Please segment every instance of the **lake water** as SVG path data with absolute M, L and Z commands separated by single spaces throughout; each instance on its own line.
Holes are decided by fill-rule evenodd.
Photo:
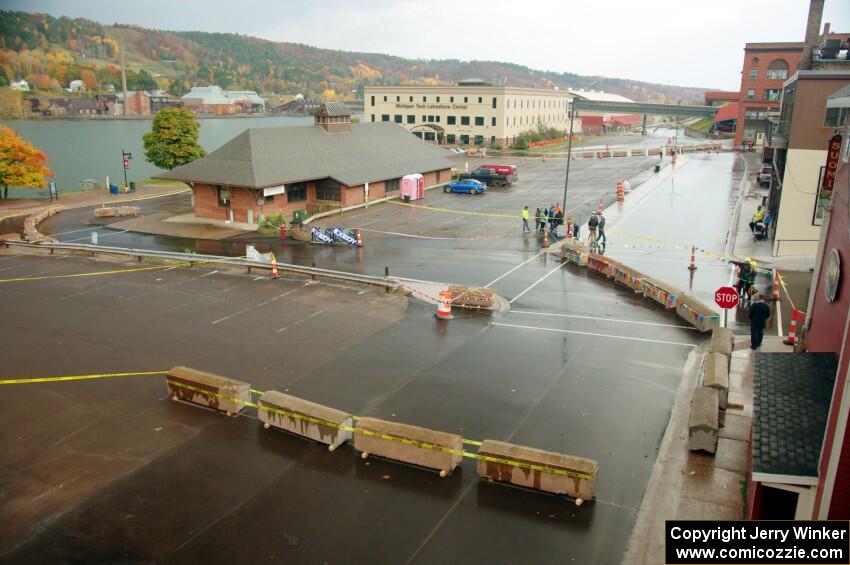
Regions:
M 81 180 L 94 179 L 103 184 L 109 175 L 110 181 L 120 185 L 123 181 L 122 149 L 133 154 L 127 180 L 143 180 L 161 171 L 144 159 L 142 135 L 151 129 L 151 120 L 92 120 L 88 121 L 66 120 L 9 120 L 2 123 L 19 132 L 21 136 L 33 144 L 47 155 L 54 176 L 51 180 L 55 182 L 60 193 L 78 191 Z M 312 116 L 300 117 L 272 117 L 208 118 L 200 119 L 200 144 L 209 153 L 248 128 L 309 125 L 313 123 Z M 9 197 L 37 197 L 37 191 L 10 188 Z

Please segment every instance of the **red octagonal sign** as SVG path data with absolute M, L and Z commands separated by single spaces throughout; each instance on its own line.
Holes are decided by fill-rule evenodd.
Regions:
M 728 286 L 724 286 L 717 289 L 714 296 L 715 297 L 715 301 L 722 309 L 730 309 L 736 307 L 739 301 L 739 296 L 736 290 L 732 287 Z

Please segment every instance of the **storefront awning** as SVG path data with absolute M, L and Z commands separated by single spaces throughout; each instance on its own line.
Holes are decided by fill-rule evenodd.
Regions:
M 754 397 L 752 441 L 752 477 L 753 481 L 801 485 L 817 485 L 820 454 L 836 376 L 837 360 L 833 353 L 755 353 L 753 379 Z

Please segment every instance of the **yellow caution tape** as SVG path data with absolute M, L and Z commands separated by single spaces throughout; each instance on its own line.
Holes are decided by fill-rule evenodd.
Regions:
M 481 216 L 507 218 L 514 219 L 521 218 L 521 214 L 505 214 L 493 213 L 477 212 L 457 210 L 445 208 L 426 206 L 412 204 L 390 200 L 386 202 L 396 205 L 422 209 L 456 214 Z
M 144 267 L 119 270 L 82 273 L 59 275 L 38 276 L 30 277 L 24 277 L 5 279 L 0 279 L 0 283 L 43 280 L 69 278 L 116 274 L 169 268 L 172 265 L 164 265 L 160 266 Z
M 11 379 L 0 380 L 0 385 L 41 383 L 48 382 L 73 381 L 118 377 L 122 377 L 167 374 L 167 371 L 150 371 L 146 372 L 111 373 L 67 376 L 34 378 Z
M 186 389 L 208 397 L 214 397 L 230 401 L 245 406 L 281 415 L 298 420 L 335 429 L 341 430 L 424 449 L 434 450 L 454 455 L 522 468 L 562 476 L 587 480 L 592 480 L 594 475 L 580 472 L 506 459 L 478 453 L 473 453 L 462 450 L 457 450 L 429 443 L 393 435 L 350 426 L 307 415 L 262 404 L 262 399 L 258 402 L 249 402 L 235 397 L 168 379 L 166 379 L 167 384 L 174 387 Z M 480 446 L 483 442 L 464 439 L 463 443 Z

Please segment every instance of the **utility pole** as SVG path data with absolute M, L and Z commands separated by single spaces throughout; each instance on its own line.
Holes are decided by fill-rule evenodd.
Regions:
M 124 55 L 124 51 L 122 47 L 120 50 L 121 80 L 122 82 L 123 104 L 123 115 L 126 116 L 128 115 L 128 92 L 127 87 L 125 66 Z M 126 171 L 125 174 L 126 177 Z
M 571 154 L 571 148 L 573 133 L 574 118 L 576 113 L 576 109 L 575 104 L 576 98 L 574 95 L 571 101 L 570 121 L 568 139 L 568 146 L 567 163 L 565 181 L 563 200 L 563 210 L 566 215 L 566 201 L 570 169 L 570 164 L 572 159 Z

